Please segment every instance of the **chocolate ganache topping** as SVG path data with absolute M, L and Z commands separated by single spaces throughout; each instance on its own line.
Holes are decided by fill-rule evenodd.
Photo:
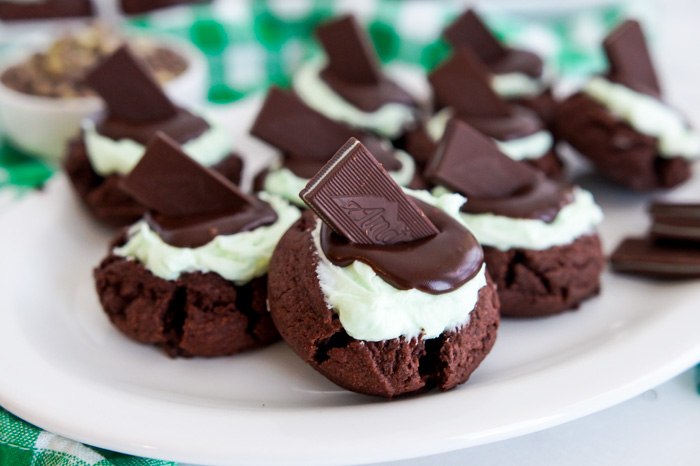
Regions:
M 467 197 L 467 201 L 462 208 L 463 212 L 477 214 L 489 213 L 513 218 L 534 219 L 551 222 L 562 208 L 573 201 L 573 186 L 546 178 L 542 173 L 526 165 L 513 160 L 501 152 L 494 143 L 464 122 L 457 120 L 451 120 L 437 150 L 426 171 L 426 176 L 435 183 L 462 194 Z
M 468 123 L 487 135 L 501 142 L 528 136 L 544 129 L 543 124 L 537 115 L 530 110 L 510 104 L 501 98 L 490 86 L 488 72 L 471 49 L 465 46 L 461 46 L 456 49 L 451 57 L 432 72 L 428 78 L 433 89 L 438 108 L 451 107 L 455 113 L 456 117 Z
M 182 144 L 201 135 L 209 129 L 208 123 L 203 119 L 173 104 L 156 81 L 149 73 L 145 67 L 125 44 L 95 67 L 86 77 L 86 83 L 102 97 L 106 104 L 107 112 L 97 122 L 96 128 L 99 133 L 113 140 L 130 139 L 146 145 L 157 132 L 161 132 L 177 142 Z
M 317 173 L 336 151 L 342 145 L 351 137 L 356 137 L 374 154 L 386 170 L 393 171 L 401 169 L 401 165 L 395 156 L 393 148 L 390 143 L 361 130 L 354 129 L 330 119 L 309 107 L 292 91 L 285 91 L 273 86 L 269 91 L 261 109 L 251 129 L 251 134 L 280 149 L 283 155 L 282 164 L 300 178 L 311 178 Z
M 318 27 L 316 32 L 328 59 L 328 65 L 321 71 L 320 76 L 333 90 L 353 105 L 366 112 L 373 112 L 386 103 L 399 103 L 415 107 L 416 102 L 408 93 L 381 72 L 376 55 L 367 38 L 360 30 L 353 16 L 345 16 Z
M 413 202 L 422 210 L 439 231 L 434 237 L 392 245 L 360 245 L 349 241 L 334 232 L 324 224 L 321 228 L 321 244 L 324 254 L 333 264 L 341 267 L 349 265 L 356 260 L 366 263 L 385 281 L 398 289 L 415 289 L 432 294 L 446 293 L 456 289 L 473 278 L 479 271 L 483 262 L 483 252 L 479 244 L 469 231 L 451 216 L 439 209 L 412 197 Z
M 453 47 L 467 46 L 473 51 L 481 62 L 494 74 L 501 74 L 517 72 L 525 74 L 533 78 L 539 78 L 543 71 L 543 63 L 540 57 L 533 53 L 528 51 L 504 46 L 496 36 L 492 33 L 473 9 L 469 9 L 446 28 L 443 35 L 447 42 Z
M 452 291 L 469 281 L 481 270 L 483 263 L 483 251 L 474 237 L 460 222 L 441 210 L 406 195 L 359 141 L 351 138 L 310 182 L 299 196 L 324 220 L 321 229 L 321 246 L 326 257 L 334 264 L 341 267 L 347 266 L 356 260 L 366 263 L 386 282 L 399 289 L 415 289 L 432 294 L 440 294 Z
M 121 188 L 149 209 L 144 219 L 155 232 L 169 245 L 184 248 L 195 248 L 203 245 L 220 235 L 230 235 L 273 223 L 278 219 L 275 211 L 265 202 L 242 192 L 239 188 L 218 173 L 200 165 L 185 154 L 176 143 L 160 132 L 148 145 L 144 156 L 121 184 Z

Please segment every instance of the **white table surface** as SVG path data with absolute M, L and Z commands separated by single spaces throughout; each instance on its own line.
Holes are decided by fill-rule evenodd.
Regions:
M 507 466 L 536 466 L 559 465 L 575 466 L 636 465 L 700 465 L 700 399 L 694 383 L 694 371 L 690 370 L 656 388 L 625 402 L 592 415 L 546 430 L 516 438 L 439 455 L 380 464 L 385 466 L 472 465 Z

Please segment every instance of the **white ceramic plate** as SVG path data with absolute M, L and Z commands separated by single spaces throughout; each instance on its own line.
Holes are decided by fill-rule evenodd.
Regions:
M 92 285 L 91 270 L 105 254 L 110 232 L 96 227 L 78 207 L 64 177 L 58 175 L 45 191 L 29 197 L 0 216 L 0 405 L 40 427 L 89 444 L 127 453 L 186 462 L 213 464 L 347 464 L 392 460 L 442 452 L 516 436 L 559 424 L 625 400 L 676 375 L 700 360 L 700 312 L 696 312 L 700 291 L 699 282 L 664 283 L 605 274 L 603 294 L 585 303 L 579 311 L 543 319 L 503 321 L 495 348 L 466 384 L 452 391 L 388 402 L 358 395 L 339 389 L 300 361 L 282 342 L 249 354 L 210 360 L 170 360 L 159 350 L 131 342 L 111 327 L 100 307 Z M 608 217 L 600 230 L 608 252 L 623 235 L 645 230 L 644 204 L 648 199 L 582 178 L 581 183 L 594 190 Z M 256 103 L 252 100 L 225 115 L 232 124 L 243 129 Z M 673 194 L 682 198 L 698 198 L 700 182 L 694 182 Z M 262 144 L 242 139 L 242 148 L 264 151 Z

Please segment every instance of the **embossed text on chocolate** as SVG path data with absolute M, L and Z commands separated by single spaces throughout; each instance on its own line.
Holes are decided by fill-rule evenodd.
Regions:
M 370 196 L 345 196 L 341 197 L 334 197 L 333 200 L 347 215 L 355 224 L 359 228 L 364 231 L 373 244 L 393 244 L 410 240 L 411 236 L 408 227 L 398 217 L 398 204 L 380 197 Z

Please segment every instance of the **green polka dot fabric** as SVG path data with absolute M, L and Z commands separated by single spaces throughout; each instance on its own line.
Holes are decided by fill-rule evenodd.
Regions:
M 262 90 L 271 84 L 289 85 L 291 73 L 300 62 L 319 52 L 312 33 L 316 25 L 327 18 L 352 11 L 365 24 L 382 62 L 402 61 L 430 70 L 446 56 L 450 49 L 440 38 L 441 30 L 469 3 L 464 0 L 438 2 L 381 0 L 362 2 L 315 0 L 238 0 L 234 1 L 216 1 L 211 4 L 176 8 L 128 20 L 127 27 L 138 33 L 171 34 L 188 39 L 202 51 L 208 62 L 210 80 L 206 99 L 213 104 L 231 104 L 251 93 Z M 598 45 L 608 30 L 629 14 L 645 20 L 654 14 L 644 1 L 608 2 L 595 8 L 561 10 L 557 15 L 536 10 L 511 12 L 483 9 L 482 14 L 497 35 L 507 42 L 537 50 L 559 76 L 582 76 L 604 69 L 604 60 Z M 83 445 L 42 430 L 19 419 L 0 407 L 0 465 L 24 466 L 33 465 L 168 465 L 173 463 L 128 456 Z M 48 180 L 56 168 L 19 152 L 0 140 L 0 212 L 29 189 L 40 187 Z
M 430 71 L 450 50 L 440 37 L 445 26 L 465 8 L 466 1 L 425 2 L 419 1 L 401 2 L 390 0 L 367 2 L 355 7 L 346 1 L 329 2 L 324 0 L 309 1 L 260 0 L 249 3 L 247 8 L 245 2 L 216 2 L 210 6 L 199 6 L 133 20 L 128 25 L 136 31 L 164 33 L 187 37 L 204 52 L 208 60 L 211 79 L 208 100 L 215 103 L 231 103 L 270 84 L 287 85 L 293 71 L 300 62 L 318 52 L 312 31 L 319 22 L 336 15 L 353 11 L 365 25 L 383 62 L 399 61 L 414 64 Z M 593 8 L 562 10 L 566 13 L 553 14 L 534 9 L 523 13 L 509 13 L 486 8 L 481 12 L 494 31 L 507 42 L 534 49 L 543 55 L 550 67 L 559 75 L 586 75 L 602 70 L 605 65 L 599 45 L 605 34 L 634 8 L 634 15 L 643 19 L 653 16 L 651 7 L 643 8 L 638 5 L 648 3 L 643 2 L 612 2 Z
M 439 38 L 445 26 L 466 7 L 467 0 L 436 2 L 380 0 L 361 2 L 314 0 L 242 0 L 238 1 L 216 1 L 210 4 L 176 8 L 129 19 L 125 26 L 136 34 L 169 34 L 188 39 L 202 51 L 207 61 L 210 81 L 205 99 L 214 104 L 233 103 L 251 93 L 262 90 L 272 84 L 287 86 L 293 71 L 302 61 L 319 52 L 313 33 L 316 26 L 327 18 L 352 11 L 365 25 L 383 63 L 398 61 L 417 65 L 429 71 L 449 53 L 449 46 Z M 631 14 L 643 19 L 653 17 L 653 11 L 646 1 L 620 1 L 594 7 L 563 10 L 556 14 L 548 13 L 541 9 L 520 7 L 522 11 L 510 12 L 484 8 L 481 13 L 497 35 L 507 42 L 535 49 L 546 59 L 551 69 L 559 76 L 588 75 L 604 68 L 604 60 L 599 45 L 602 38 L 622 18 Z M 41 186 L 51 174 L 51 167 L 19 154 L 0 140 L 0 194 L 5 186 L 13 186 L 21 191 L 28 186 Z

